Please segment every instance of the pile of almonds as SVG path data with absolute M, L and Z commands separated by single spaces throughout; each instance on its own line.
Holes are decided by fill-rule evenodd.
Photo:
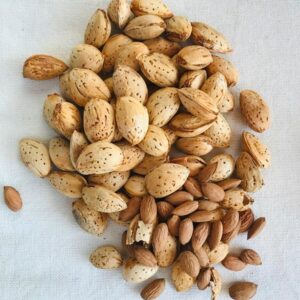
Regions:
M 47 122 L 60 136 L 51 139 L 48 145 L 27 138 L 20 141 L 20 151 L 23 162 L 39 177 L 47 179 L 53 187 L 67 197 L 74 198 L 73 213 L 78 224 L 89 233 L 99 236 L 104 232 L 109 218 L 127 228 L 122 237 L 122 243 L 127 254 L 123 258 L 115 246 L 100 247 L 91 253 L 90 260 L 95 267 L 104 269 L 119 268 L 122 264 L 124 280 L 133 283 L 143 282 L 156 274 L 159 268 L 172 267 L 172 282 L 178 292 L 188 291 L 195 282 L 200 290 L 211 287 L 212 299 L 217 299 L 223 280 L 214 265 L 221 262 L 228 270 L 239 271 L 250 265 L 261 265 L 261 258 L 253 249 L 243 249 L 238 256 L 230 253 L 230 242 L 239 234 L 246 232 L 248 240 L 258 235 L 265 225 L 265 217 L 255 218 L 251 208 L 254 201 L 249 194 L 261 188 L 264 184 L 260 169 L 270 167 L 270 152 L 257 136 L 249 132 L 242 132 L 242 152 L 236 161 L 230 154 L 220 153 L 208 160 L 202 158 L 214 149 L 230 147 L 231 129 L 223 114 L 233 111 L 235 100 L 229 88 L 235 86 L 238 80 L 238 71 L 230 61 L 214 54 L 231 52 L 232 48 L 226 38 L 212 27 L 200 22 L 191 22 L 185 17 L 175 16 L 161 0 L 132 0 L 131 5 L 125 0 L 112 0 L 107 11 L 98 9 L 91 18 L 87 26 L 84 37 L 85 43 L 75 46 L 71 53 L 69 66 L 57 58 L 46 55 L 34 55 L 26 60 L 23 71 L 24 77 L 36 80 L 52 79 L 59 76 L 61 95 L 51 93 L 44 102 L 44 116 Z M 257 92 L 245 90 L 240 93 L 241 114 L 251 129 L 257 132 L 264 132 L 270 126 L 270 112 L 267 104 Z M 230 287 L 229 294 L 234 299 L 249 299 L 255 296 L 257 285 L 250 282 L 237 282 Z M 154 299 L 164 291 L 165 279 L 160 278 L 153 281 L 140 292 L 143 299 Z M 22 207 L 14 202 L 16 191 L 6 186 L 6 200 L 15 208 Z M 112 25 L 123 33 L 111 35 Z

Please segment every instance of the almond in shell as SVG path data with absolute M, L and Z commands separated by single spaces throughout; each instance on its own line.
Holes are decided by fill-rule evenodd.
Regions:
M 76 168 L 77 160 L 80 154 L 83 150 L 89 143 L 84 134 L 76 130 L 74 130 L 71 136 L 70 141 L 70 157 L 73 167 Z
M 209 260 L 212 265 L 216 264 L 222 261 L 227 255 L 229 251 L 229 245 L 222 242 L 220 242 L 217 247 L 213 250 L 209 250 L 211 251 L 208 253 Z
M 137 175 L 134 175 L 129 178 L 124 186 L 124 188 L 129 195 L 134 196 L 143 196 L 147 194 L 147 192 L 145 186 L 145 177 Z
M 178 16 L 173 16 L 173 17 L 166 20 L 166 37 L 170 40 L 176 42 L 183 42 L 187 40 L 190 36 L 192 32 L 192 27 L 190 22 L 186 17 Z
M 203 135 L 200 135 L 195 137 L 191 137 L 181 138 L 176 141 L 176 147 L 181 151 L 187 154 L 198 156 L 202 156 L 208 154 L 213 148 L 212 144 L 212 140 L 208 137 Z
M 169 18 L 173 16 L 173 14 L 163 2 L 162 0 L 135 0 L 131 1 L 131 9 L 136 16 L 143 15 L 151 14 L 159 16 L 164 19 L 165 19 Z
M 220 113 L 226 113 L 234 110 L 235 106 L 235 99 L 233 95 L 230 91 L 231 90 L 227 89 L 224 95 L 220 100 L 218 104 L 218 108 Z
M 195 89 L 200 89 L 202 85 L 203 85 L 207 78 L 207 74 L 205 70 L 196 70 L 192 71 L 187 71 L 181 75 L 179 82 L 179 88 L 189 87 Z
M 173 158 L 172 158 L 171 162 L 174 163 L 182 165 L 188 168 L 190 172 L 190 176 L 194 176 L 198 174 L 199 170 L 205 167 L 206 163 L 202 158 L 197 156 L 192 155 L 189 155 L 185 156 L 181 156 Z
M 154 169 L 162 164 L 166 162 L 168 162 L 168 155 L 164 155 L 157 157 L 146 154 L 144 158 L 141 163 L 136 166 L 133 170 L 136 173 L 140 175 L 146 175 Z
M 129 4 L 127 0 L 111 0 L 107 10 L 109 16 L 112 22 L 114 22 L 118 27 L 122 29 L 128 22 L 131 16 L 130 4 Z
M 156 52 L 161 53 L 170 57 L 172 57 L 181 49 L 181 45 L 179 43 L 170 41 L 161 37 L 157 37 L 157 38 L 146 40 L 145 39 L 144 43 L 148 48 L 151 53 Z
M 178 261 L 176 261 L 173 265 L 172 269 L 171 278 L 177 292 L 183 292 L 187 291 L 192 288 L 192 287 L 194 283 L 194 278 L 187 274 L 181 267 L 181 263 Z
M 215 156 L 210 160 L 210 164 L 217 164 L 216 168 L 212 175 L 210 176 L 210 180 L 216 182 L 218 182 L 227 178 L 231 176 L 234 171 L 235 166 L 235 162 L 233 157 L 230 154 L 222 153 Z
M 164 245 L 163 249 L 154 251 L 157 262 L 159 266 L 164 268 L 168 267 L 173 264 L 177 254 L 177 242 L 175 238 L 169 234 L 168 234 L 165 245 Z
M 90 261 L 95 267 L 103 269 L 112 269 L 120 267 L 122 264 L 122 258 L 120 254 L 116 248 L 111 246 L 102 246 L 93 251 L 91 255 L 90 256 Z
M 236 189 L 232 189 L 225 192 L 225 196 L 223 201 L 221 202 L 221 206 L 228 209 L 233 208 L 238 211 L 244 211 L 250 208 L 254 201 L 243 189 L 239 188 L 234 188 Z

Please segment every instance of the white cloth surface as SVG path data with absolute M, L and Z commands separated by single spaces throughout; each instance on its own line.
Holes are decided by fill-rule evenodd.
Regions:
M 12 185 L 20 191 L 24 202 L 23 210 L 14 214 L 0 200 L 0 300 L 50 300 L 139 299 L 139 290 L 146 284 L 130 285 L 123 280 L 121 270 L 98 270 L 89 263 L 89 254 L 98 246 L 106 244 L 119 245 L 120 236 L 124 229 L 111 222 L 103 237 L 96 237 L 81 230 L 74 220 L 71 211 L 72 200 L 62 196 L 51 187 L 47 181 L 35 177 L 19 160 L 18 143 L 22 137 L 35 137 L 46 141 L 57 134 L 47 126 L 42 116 L 43 102 L 47 94 L 59 91 L 57 79 L 41 82 L 22 79 L 22 66 L 25 59 L 32 54 L 47 53 L 68 61 L 72 46 L 82 42 L 86 23 L 96 8 L 107 8 L 107 1 L 99 0 L 14 0 L 10 1 L 0 0 L 0 139 L 0 185 Z M 227 290 L 230 283 L 237 280 L 251 280 L 259 285 L 256 299 L 291 300 L 300 299 L 299 227 L 300 169 L 300 106 L 299 102 L 300 88 L 300 57 L 299 52 L 300 30 L 300 0 L 216 0 L 210 1 L 188 0 L 183 1 L 167 0 L 165 1 L 176 15 L 185 15 L 192 21 L 201 20 L 219 29 L 232 43 L 235 51 L 228 56 L 240 70 L 240 81 L 234 91 L 236 96 L 241 89 L 254 89 L 262 94 L 272 108 L 272 128 L 259 136 L 271 148 L 273 161 L 271 169 L 263 171 L 266 186 L 254 196 L 255 200 L 254 209 L 256 216 L 266 216 L 267 226 L 261 235 L 248 242 L 244 234 L 234 242 L 235 250 L 246 247 L 256 249 L 262 257 L 263 265 L 258 267 L 249 266 L 242 271 L 235 273 L 218 266 L 224 281 L 223 291 L 219 299 L 229 299 Z M 176 293 L 170 282 L 169 270 L 158 273 L 155 277 L 166 276 L 168 283 L 162 299 L 209 299 L 210 291 L 201 292 L 195 286 L 187 293 Z M 233 130 L 233 146 L 228 151 L 236 156 L 240 148 L 240 133 L 247 127 L 241 119 L 238 109 L 227 116 Z

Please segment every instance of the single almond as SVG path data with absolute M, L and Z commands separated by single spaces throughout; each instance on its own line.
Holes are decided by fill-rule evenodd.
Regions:
M 217 202 L 213 202 L 208 200 L 200 200 L 198 203 L 198 209 L 201 210 L 212 211 L 217 209 L 218 207 L 219 209 L 219 204 Z
M 165 200 L 171 204 L 175 206 L 177 206 L 187 202 L 192 202 L 193 200 L 193 195 L 190 194 L 190 193 L 183 191 L 178 191 L 168 196 Z
M 146 286 L 142 289 L 141 293 L 141 297 L 145 300 L 150 300 L 155 299 L 160 296 L 160 294 L 164 291 L 165 287 L 165 279 L 161 278 L 159 279 L 157 279 L 151 282 Z
M 200 269 L 200 265 L 197 256 L 190 251 L 183 251 L 180 255 L 178 259 L 180 263 L 181 268 L 189 275 L 194 278 L 198 276 Z
M 217 168 L 218 164 L 217 161 L 216 163 L 210 164 L 201 169 L 198 174 L 197 178 L 200 183 L 206 182 L 210 180 L 211 176 L 213 175 Z
M 191 219 L 190 218 L 186 218 L 180 222 L 179 229 L 179 240 L 182 245 L 184 245 L 188 243 L 191 240 L 193 232 L 193 223 Z
M 237 300 L 244 300 L 242 299 L 248 300 L 255 296 L 257 289 L 257 284 L 250 282 L 235 282 L 229 289 L 229 294 L 232 299 Z
M 208 225 L 210 224 L 205 222 L 205 223 L 198 224 L 195 228 L 192 237 L 192 247 L 194 251 L 195 251 L 203 246 L 203 245 L 206 241 L 209 234 L 210 226 Z
M 147 224 L 155 222 L 157 217 L 157 208 L 155 200 L 152 196 L 148 195 L 147 195 L 142 198 L 140 208 L 140 215 L 143 222 Z
M 200 210 L 193 213 L 189 216 L 193 222 L 199 223 L 204 222 L 208 222 L 212 221 L 219 220 L 222 218 L 223 214 L 222 210 L 217 209 L 213 211 L 208 211 Z
M 185 216 L 197 210 L 198 208 L 198 202 L 196 201 L 187 201 L 183 203 L 175 208 L 172 212 L 172 214 L 182 217 L 183 216 Z
M 149 250 L 141 246 L 134 248 L 134 252 L 136 260 L 141 264 L 146 266 L 153 267 L 157 265 L 157 261 L 153 253 Z
M 211 277 L 211 269 L 209 268 L 205 268 L 207 269 L 201 269 L 199 274 L 197 278 L 197 287 L 201 290 L 202 290 L 206 289 L 209 284 Z
M 165 201 L 160 201 L 158 202 L 157 203 L 157 208 L 158 214 L 161 218 L 166 219 L 171 216 L 173 209 L 174 211 L 174 206 L 173 206 L 169 203 Z
M 246 262 L 245 264 L 241 259 L 236 256 L 232 255 L 227 255 L 223 261 L 222 262 L 223 266 L 228 269 L 234 271 L 239 271 L 243 270 L 246 266 Z
M 220 242 L 222 238 L 223 232 L 223 225 L 221 221 L 219 220 L 212 223 L 211 228 L 210 234 L 208 240 L 208 244 L 211 250 L 213 250 L 217 247 Z
M 208 182 L 206 182 L 201 184 L 201 188 L 203 195 L 211 201 L 216 202 L 220 202 L 224 199 L 225 193 L 223 189 L 219 186 L 216 184 Z
M 258 235 L 263 229 L 265 227 L 266 223 L 266 221 L 264 217 L 259 217 L 261 218 L 256 219 L 249 229 L 248 232 L 247 239 L 251 239 Z
M 152 245 L 154 249 L 155 252 L 159 252 L 159 251 L 163 250 L 166 244 L 168 235 L 168 227 L 166 223 L 159 223 L 154 229 L 152 236 Z
M 179 234 L 179 228 L 180 222 L 181 220 L 179 216 L 175 215 L 173 215 L 167 222 L 168 227 L 169 231 L 172 236 L 178 236 Z
M 232 178 L 227 178 L 229 179 L 225 179 L 221 181 L 217 182 L 218 185 L 226 191 L 227 190 L 231 189 L 236 188 L 240 185 L 241 181 L 240 179 Z
M 127 203 L 127 208 L 119 213 L 119 220 L 125 222 L 130 220 L 135 216 L 138 214 L 140 208 L 141 202 L 141 198 L 137 197 L 132 197 Z
M 254 215 L 251 209 L 250 208 L 244 211 L 239 212 L 241 222 L 241 226 L 239 231 L 240 233 L 245 232 L 248 230 L 253 223 L 254 221 Z
M 209 266 L 210 261 L 209 260 L 208 254 L 204 248 L 205 247 L 200 247 L 202 248 L 199 248 L 195 250 L 194 249 L 194 253 L 197 257 L 200 264 L 201 268 L 205 268 Z
M 222 219 L 223 227 L 223 233 L 225 234 L 232 231 L 237 225 L 239 221 L 239 212 L 232 208 L 231 209 L 230 208 Z
M 244 263 L 252 265 L 261 265 L 262 263 L 262 261 L 258 253 L 255 251 L 251 249 L 246 249 L 242 251 L 239 257 Z
M 228 244 L 229 243 L 238 235 L 241 223 L 241 221 L 239 220 L 236 227 L 231 231 L 225 234 L 223 232 L 222 240 L 223 242 Z
M 184 188 L 191 194 L 196 198 L 198 198 L 202 197 L 202 193 L 200 185 L 197 181 L 197 180 L 191 177 L 189 177 L 186 181 L 184 185 Z
M 15 212 L 19 211 L 22 207 L 23 205 L 22 200 L 19 193 L 14 187 L 8 186 L 4 186 L 4 199 L 6 204 L 9 208 L 10 209 Z

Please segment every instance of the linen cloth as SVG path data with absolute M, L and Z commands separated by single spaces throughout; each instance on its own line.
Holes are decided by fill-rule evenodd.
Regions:
M 24 202 L 23 210 L 14 214 L 0 200 L 0 300 L 50 300 L 139 299 L 139 291 L 146 283 L 131 286 L 123 280 L 121 270 L 98 270 L 89 263 L 89 254 L 98 246 L 108 244 L 119 245 L 120 236 L 124 229 L 110 222 L 108 229 L 101 238 L 85 233 L 74 221 L 71 210 L 72 200 L 62 196 L 51 187 L 47 181 L 35 177 L 19 160 L 18 143 L 22 137 L 40 138 L 45 141 L 57 135 L 47 125 L 42 116 L 43 101 L 48 93 L 59 92 L 57 79 L 41 82 L 22 79 L 22 64 L 28 56 L 38 53 L 47 53 L 67 61 L 72 47 L 82 42 L 86 24 L 96 8 L 106 8 L 108 1 L 98 0 L 14 0 L 10 1 L 0 0 L 0 7 L 0 139 L 0 185 L 12 185 L 19 190 Z M 220 30 L 231 41 L 235 51 L 227 56 L 239 68 L 240 80 L 233 92 L 237 96 L 241 89 L 253 89 L 261 93 L 271 107 L 273 120 L 271 129 L 258 136 L 272 149 L 272 168 L 263 171 L 266 186 L 254 195 L 255 203 L 253 208 L 256 216 L 266 216 L 267 225 L 262 234 L 248 242 L 244 234 L 234 242 L 234 250 L 253 248 L 262 256 L 263 266 L 247 266 L 243 271 L 235 273 L 217 265 L 224 281 L 223 289 L 220 299 L 229 299 L 228 288 L 231 282 L 238 280 L 248 280 L 259 284 L 256 299 L 291 300 L 300 298 L 299 229 L 300 173 L 300 82 L 299 78 L 300 62 L 299 48 L 300 34 L 300 0 L 212 0 L 208 1 L 190 0 L 181 1 L 165 0 L 175 15 L 187 16 L 192 21 L 201 20 Z M 159 272 L 155 277 L 166 276 L 168 284 L 161 299 L 210 299 L 210 289 L 203 292 L 194 287 L 187 293 L 176 293 L 170 282 L 170 269 Z M 241 118 L 238 107 L 234 112 L 225 115 L 233 129 L 232 148 L 224 150 L 237 156 L 240 149 L 240 133 L 249 129 Z

